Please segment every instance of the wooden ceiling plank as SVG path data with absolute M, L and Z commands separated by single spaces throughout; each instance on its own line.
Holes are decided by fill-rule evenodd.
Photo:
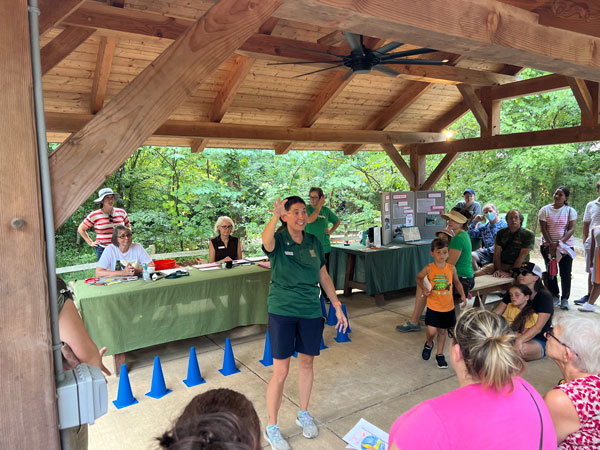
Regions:
M 448 169 L 453 162 L 459 157 L 459 153 L 452 153 L 445 155 L 422 185 L 420 190 L 431 190 L 437 183 Z
M 96 65 L 90 100 L 91 102 L 90 108 L 93 115 L 94 114 L 101 110 L 104 104 L 105 97 L 117 41 L 115 37 L 101 37 L 101 39 L 98 50 Z
M 38 7 L 40 9 L 39 26 L 39 30 L 40 36 L 42 36 L 58 24 L 62 22 L 62 20 L 82 6 L 85 2 L 85 0 L 39 0 Z
M 199 84 L 207 78 L 281 5 L 280 0 L 220 0 L 202 17 L 115 97 L 80 130 L 53 152 L 49 157 L 56 228 L 62 224 L 104 180 L 126 160 L 181 104 Z M 119 11 L 124 11 L 118 8 L 110 8 Z M 78 173 L 76 178 L 71 173 Z
M 483 106 L 478 96 L 472 86 L 464 84 L 458 84 L 457 87 L 463 98 L 465 102 L 473 114 L 477 121 L 480 126 L 482 134 L 488 132 L 488 115 Z
M 411 149 L 423 155 L 446 153 L 457 153 L 471 151 L 494 150 L 525 147 L 553 145 L 583 142 L 588 142 L 600 140 L 600 124 L 593 127 L 574 127 L 509 134 L 458 140 L 443 142 L 410 145 L 403 148 L 402 153 L 408 153 Z
M 450 3 L 446 0 L 430 0 L 416 3 L 412 0 L 367 0 L 360 2 L 353 0 L 296 0 L 287 2 L 275 13 L 276 17 L 368 35 L 375 35 L 389 39 L 461 54 L 465 56 L 534 68 L 600 82 L 600 60 L 597 56 L 597 50 L 600 46 L 600 38 L 580 34 L 540 25 L 537 14 L 493 0 L 454 0 Z
M 592 119 L 594 112 L 594 108 L 592 96 L 584 79 L 568 77 L 568 82 L 571 88 L 573 94 L 580 108 L 582 122 L 588 122 Z
M 381 146 L 388 156 L 392 161 L 407 181 L 410 187 L 413 188 L 415 185 L 415 176 L 409 165 L 405 162 L 401 155 L 393 144 L 381 144 Z
M 158 136 L 220 140 L 227 139 L 240 140 L 287 142 L 297 141 L 314 142 L 382 143 L 405 144 L 419 142 L 436 142 L 445 140 L 445 136 L 441 133 L 419 132 L 400 132 L 369 130 L 289 127 L 281 126 L 253 125 L 245 125 L 225 123 L 167 120 L 161 125 L 157 127 L 153 135 Z M 45 116 L 47 131 L 52 132 L 77 133 L 88 128 L 98 115 L 107 110 L 108 104 L 97 116 L 78 114 L 68 114 L 47 112 Z
M 96 31 L 96 30 L 76 27 L 67 26 L 62 32 L 49 42 L 41 49 L 40 53 L 42 69 L 42 76 L 48 72 L 65 58 L 89 37 Z

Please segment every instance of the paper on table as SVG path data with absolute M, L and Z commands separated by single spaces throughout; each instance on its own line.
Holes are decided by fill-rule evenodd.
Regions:
M 207 263 L 203 264 L 193 265 L 194 268 L 201 269 L 201 270 L 204 269 L 208 268 L 219 267 L 219 264 L 217 263 Z
M 574 250 L 568 246 L 562 241 L 559 241 L 559 247 L 568 254 L 574 259 L 576 256 L 576 254 Z
M 361 418 L 357 424 L 343 437 L 343 440 L 349 444 L 347 448 L 352 448 L 357 450 L 361 450 L 361 443 L 365 437 L 370 436 L 376 437 L 384 443 L 387 450 L 388 446 L 389 435 L 382 430 L 368 422 L 365 419 Z
M 254 262 L 263 261 L 268 259 L 269 258 L 265 255 L 263 256 L 249 257 L 245 258 L 246 260 Z
M 209 267 L 199 268 L 199 270 L 204 271 L 214 270 L 218 270 L 221 268 L 218 266 L 211 266 L 213 267 Z
M 182 267 L 178 268 L 168 269 L 161 270 L 159 272 L 163 274 L 168 275 L 175 272 L 180 271 L 188 272 L 188 268 Z

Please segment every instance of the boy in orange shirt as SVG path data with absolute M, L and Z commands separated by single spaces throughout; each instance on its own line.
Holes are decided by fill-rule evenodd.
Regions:
M 425 321 L 427 326 L 426 335 L 426 341 L 422 353 L 423 360 L 429 360 L 433 346 L 433 340 L 436 334 L 438 350 L 436 354 L 436 360 L 438 368 L 443 369 L 449 368 L 443 353 L 447 329 L 454 327 L 456 323 L 455 308 L 452 292 L 453 284 L 461 297 L 462 307 L 466 307 L 466 299 L 462 285 L 459 280 L 455 267 L 446 262 L 449 255 L 448 242 L 439 238 L 432 241 L 430 254 L 433 258 L 434 262 L 425 266 L 417 276 L 416 281 L 423 293 L 427 298 L 427 310 Z

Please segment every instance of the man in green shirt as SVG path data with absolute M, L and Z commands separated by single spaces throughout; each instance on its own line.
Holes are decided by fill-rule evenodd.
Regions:
M 325 197 L 321 188 L 317 187 L 312 187 L 309 192 L 310 203 L 306 208 L 308 216 L 305 231 L 317 237 L 321 243 L 325 255 L 327 272 L 329 269 L 329 258 L 331 250 L 330 235 L 336 230 L 340 223 L 340 220 L 328 207 L 324 206 L 325 201 Z M 322 289 L 322 294 L 327 301 L 328 297 Z M 330 223 L 334 225 L 329 229 Z

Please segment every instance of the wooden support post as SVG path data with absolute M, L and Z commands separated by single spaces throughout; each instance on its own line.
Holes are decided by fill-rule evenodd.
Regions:
M 593 122 L 594 108 L 592 95 L 585 80 L 578 78 L 573 78 L 569 77 L 568 80 L 570 86 L 580 108 L 581 112 L 581 123 L 589 123 Z
M 591 96 L 592 106 L 592 113 L 590 119 L 584 121 L 582 117 L 582 126 L 589 126 L 593 127 L 600 124 L 600 108 L 599 104 L 600 94 L 600 83 L 590 81 L 586 81 L 587 86 Z
M 501 102 L 500 100 L 494 100 L 492 97 L 491 87 L 482 87 L 479 94 L 481 100 L 481 104 L 487 115 L 487 123 L 485 131 L 482 127 L 481 134 L 483 136 L 492 136 L 500 134 L 500 124 Z
M 0 86 L 4 87 L 0 96 L 0 175 L 3 196 L 0 211 L 0 298 L 4 299 L 0 323 L 0 396 L 3 410 L 0 422 L 0 449 L 45 449 L 56 450 L 60 449 L 50 327 L 43 222 L 33 104 L 32 74 L 29 39 L 28 5 L 26 0 L 14 0 L 10 6 L 10 11 L 0 15 L 0 59 L 2 66 L 0 73 Z
M 457 87 L 463 98 L 479 124 L 481 129 L 481 135 L 487 134 L 488 130 L 488 116 L 480 100 L 472 86 L 464 84 L 458 84 Z
M 411 146 L 410 159 L 410 165 L 411 169 L 414 174 L 415 178 L 415 182 L 413 187 L 410 189 L 414 191 L 420 190 L 425 180 L 426 168 L 426 159 L 425 155 L 421 155 L 417 153 L 413 146 Z

